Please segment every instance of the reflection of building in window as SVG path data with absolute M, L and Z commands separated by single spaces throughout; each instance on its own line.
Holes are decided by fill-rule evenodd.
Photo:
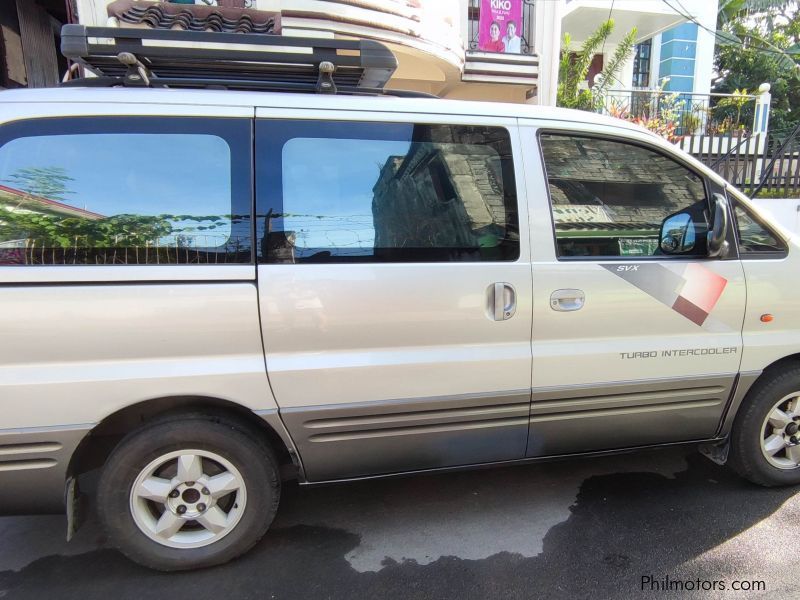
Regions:
M 102 215 L 52 199 L 31 194 L 27 192 L 0 184 L 0 225 L 9 226 L 8 212 L 18 215 L 42 215 L 61 218 L 76 218 L 94 221 L 106 218 Z M 0 239 L 0 246 L 9 247 L 24 246 L 29 231 L 13 232 L 21 237 L 16 240 Z M 6 214 L 6 220 L 2 217 Z
M 590 255 L 594 256 L 651 255 L 656 251 L 661 222 L 669 215 L 697 205 L 702 207 L 707 195 L 701 179 L 668 157 L 634 145 L 597 139 L 547 135 L 542 137 L 542 148 L 546 165 L 554 220 L 560 256 Z M 704 216 L 701 210 L 695 224 L 699 233 L 705 229 Z
M 5 231 L 0 240 L 0 264 L 26 264 L 25 251 L 38 234 L 33 223 L 35 217 L 40 216 L 56 219 L 77 219 L 87 221 L 95 221 L 106 218 L 102 215 L 66 204 L 57 200 L 29 193 L 25 191 L 0 184 L 0 227 Z
M 451 128 L 437 129 L 439 141 L 413 143 L 405 156 L 390 156 L 381 169 L 379 178 L 373 189 L 374 197 L 372 205 L 376 248 L 473 248 L 496 245 L 505 235 L 506 213 L 500 157 L 495 149 L 474 139 L 480 132 L 469 130 L 469 144 L 462 143 L 461 136 Z

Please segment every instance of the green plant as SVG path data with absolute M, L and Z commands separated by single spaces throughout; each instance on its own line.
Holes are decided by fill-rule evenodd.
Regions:
M 729 113 L 727 118 L 731 119 L 732 125 L 731 129 L 738 129 L 742 128 L 741 119 L 742 115 L 742 111 L 747 104 L 753 101 L 752 97 L 748 95 L 748 91 L 746 88 L 741 90 L 735 89 L 732 96 L 726 97 L 720 100 L 713 109 L 714 112 L 718 112 Z M 732 116 L 733 111 L 735 111 L 735 120 Z M 727 111 L 724 109 L 731 109 L 733 110 Z
M 649 101 L 638 109 L 636 114 L 632 114 L 627 107 L 613 106 L 613 110 L 609 110 L 609 115 L 625 119 L 643 127 L 671 141 L 675 141 L 676 133 L 683 108 L 679 94 L 675 92 L 668 93 L 663 90 L 664 85 L 668 82 L 668 78 L 663 78 L 650 95 Z
M 562 44 L 557 90 L 557 106 L 592 111 L 597 110 L 604 94 L 612 82 L 616 81 L 618 72 L 633 52 L 636 33 L 635 28 L 627 33 L 598 77 L 596 86 L 592 89 L 581 89 L 581 84 L 586 78 L 593 58 L 614 30 L 614 21 L 610 19 L 600 25 L 581 46 L 577 54 L 570 51 L 572 40 L 569 33 L 565 33 Z
M 720 5 L 717 39 L 715 50 L 715 69 L 720 77 L 714 84 L 712 92 L 731 93 L 746 88 L 754 91 L 763 82 L 771 83 L 770 130 L 791 130 L 800 120 L 800 62 L 800 2 L 796 0 L 721 0 Z M 744 105 L 736 119 L 740 123 L 752 123 L 755 103 Z M 734 110 L 730 107 L 714 117 L 720 122 L 726 117 L 734 118 Z
M 763 189 L 758 192 L 756 197 L 766 199 L 781 199 L 789 197 L 792 197 L 792 192 L 787 192 L 782 189 L 775 189 L 773 190 Z
M 692 111 L 684 114 L 682 118 L 681 127 L 683 135 L 692 135 L 702 127 L 702 119 L 699 113 L 693 109 Z

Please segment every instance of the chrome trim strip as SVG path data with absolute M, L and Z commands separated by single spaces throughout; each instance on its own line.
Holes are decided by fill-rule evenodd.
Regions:
M 353 417 L 338 419 L 332 418 L 307 421 L 304 426 L 310 429 L 323 429 L 343 427 L 350 427 L 357 428 L 361 427 L 386 425 L 388 427 L 399 424 L 412 423 L 416 421 L 429 420 L 437 418 L 446 419 L 456 419 L 460 422 L 483 416 L 491 417 L 506 414 L 510 415 L 527 414 L 527 407 L 523 408 L 523 403 L 463 409 L 455 408 L 448 410 L 412 411 L 387 415 L 373 415 L 361 417 Z
M 676 402 L 691 402 L 705 399 L 709 396 L 715 397 L 715 402 L 719 402 L 718 396 L 725 394 L 730 389 L 726 386 L 712 386 L 708 387 L 649 392 L 633 392 L 625 394 L 616 394 L 588 396 L 552 401 L 535 401 L 532 407 L 532 414 L 541 409 L 556 408 L 580 412 L 586 407 L 597 407 L 599 403 L 606 405 L 623 404 L 627 407 L 642 407 L 654 405 L 668 404 Z M 676 400 L 677 393 L 684 397 L 680 400 Z M 702 398 L 694 398 L 698 395 Z
M 532 388 L 532 401 L 536 402 L 540 400 L 555 399 L 579 396 L 579 391 L 584 390 L 595 393 L 601 390 L 620 388 L 625 394 L 630 393 L 644 392 L 653 390 L 669 392 L 670 390 L 695 389 L 699 387 L 691 383 L 703 383 L 707 386 L 721 385 L 727 387 L 734 378 L 735 374 L 713 374 L 707 375 L 676 378 L 658 378 L 643 380 L 623 380 L 600 383 L 578 384 Z
M 56 452 L 62 449 L 63 445 L 58 442 L 36 442 L 34 443 L 8 444 L 0 444 L 0 457 L 7 456 L 14 456 L 22 454 L 39 453 L 47 453 Z
M 600 410 L 591 410 L 577 411 L 566 413 L 550 413 L 539 416 L 532 416 L 529 422 L 534 423 L 573 419 L 629 415 L 638 413 L 663 411 L 680 410 L 695 408 L 700 408 L 719 405 L 722 400 L 676 402 L 642 406 L 622 407 Z
M 0 472 L 17 471 L 25 470 L 42 469 L 50 468 L 55 466 L 59 463 L 54 459 L 33 459 L 31 460 L 7 461 L 0 462 Z
M 512 419 L 497 419 L 475 422 L 457 422 L 450 425 L 436 425 L 414 426 L 369 430 L 350 433 L 333 433 L 308 436 L 308 440 L 312 442 L 332 442 L 396 436 L 413 435 L 488 428 L 527 425 L 528 421 L 527 417 Z M 527 413 L 527 407 L 523 408 Z
M 84 431 L 93 429 L 98 423 L 80 423 L 78 424 L 57 425 L 19 428 L 0 429 L 0 436 L 6 435 L 29 434 L 33 434 L 53 432 Z

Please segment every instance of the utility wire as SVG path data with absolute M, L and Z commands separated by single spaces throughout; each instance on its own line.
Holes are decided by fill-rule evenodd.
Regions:
M 683 12 L 670 3 L 669 0 L 662 0 L 670 9 L 680 16 L 695 24 L 702 29 L 714 35 L 717 40 L 727 43 L 731 43 L 732 39 L 721 35 L 717 30 L 713 30 L 709 28 L 687 12 Z M 800 64 L 796 63 L 792 55 L 781 49 L 776 47 L 758 36 L 749 34 L 746 36 L 762 44 L 773 46 L 775 49 L 763 47 L 759 48 L 754 47 L 753 51 L 778 55 L 790 61 L 796 68 L 800 70 Z M 684 11 L 687 10 L 679 0 L 675 0 Z
M 614 8 L 615 0 L 612 0 L 608 14 L 607 21 L 611 20 Z M 623 86 L 626 85 L 621 80 L 612 73 L 610 73 L 612 79 L 618 83 Z M 605 38 L 601 47 L 600 55 L 604 57 L 604 50 L 607 38 Z M 635 47 L 634 52 L 635 54 Z
M 607 18 L 607 21 L 610 21 L 612 17 L 615 1 L 616 0 L 612 0 Z M 608 38 L 604 38 L 600 54 L 602 55 L 604 54 L 604 50 L 607 39 Z

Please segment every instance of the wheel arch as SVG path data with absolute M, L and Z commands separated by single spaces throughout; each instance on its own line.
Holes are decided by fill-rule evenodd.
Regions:
M 128 433 L 156 419 L 185 412 L 205 412 L 212 418 L 232 420 L 254 435 L 263 436 L 269 443 L 278 458 L 283 479 L 303 478 L 302 466 L 291 439 L 275 411 L 266 411 L 258 414 L 246 407 L 228 400 L 203 396 L 169 396 L 145 400 L 129 405 L 110 414 L 101 421 L 86 435 L 72 454 L 67 471 L 67 479 L 75 478 L 103 465 L 113 450 Z
M 726 437 L 730 434 L 737 416 L 747 400 L 763 381 L 767 380 L 775 374 L 789 367 L 800 367 L 800 352 L 777 359 L 759 371 L 740 373 L 731 404 L 721 425 L 718 435 Z

